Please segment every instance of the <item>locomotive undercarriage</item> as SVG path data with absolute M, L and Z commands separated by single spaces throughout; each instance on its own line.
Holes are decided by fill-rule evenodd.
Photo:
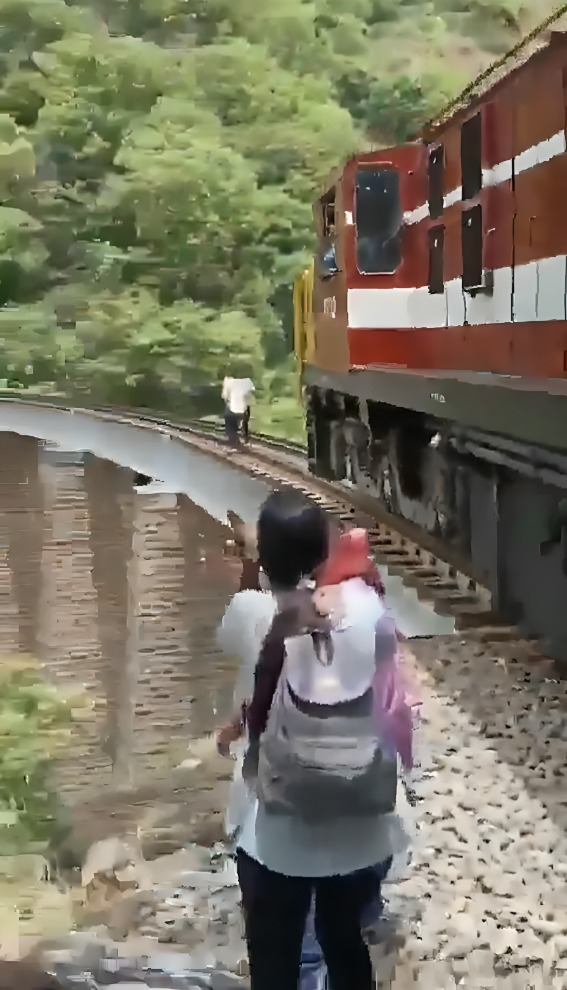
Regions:
M 365 400 L 312 386 L 306 389 L 308 452 L 310 471 L 318 476 L 352 485 L 364 496 L 378 499 L 391 514 L 409 521 L 421 531 L 440 540 L 465 563 L 466 572 L 490 590 L 494 608 L 504 620 L 519 626 L 524 635 L 542 639 L 550 656 L 567 661 L 567 456 L 544 448 L 536 448 L 500 435 L 483 433 L 443 419 L 377 401 Z

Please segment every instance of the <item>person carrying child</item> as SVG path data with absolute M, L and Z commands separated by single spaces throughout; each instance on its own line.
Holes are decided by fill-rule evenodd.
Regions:
M 300 587 L 329 559 L 330 532 L 326 514 L 294 493 L 280 492 L 271 495 L 262 508 L 258 526 L 258 558 L 270 585 L 270 594 L 247 590 L 234 597 L 223 622 L 223 634 L 234 653 L 238 639 L 246 670 L 240 681 L 239 699 L 249 702 L 244 713 L 252 744 L 259 743 L 257 771 L 253 768 L 254 787 L 238 782 L 239 801 L 229 809 L 229 824 L 235 836 L 253 990 L 297 990 L 303 937 L 313 897 L 315 901 L 315 931 L 326 961 L 332 990 L 371 990 L 372 978 L 369 954 L 361 932 L 361 914 L 380 897 L 380 868 L 408 842 L 396 812 L 397 746 L 374 726 L 384 706 L 383 689 L 374 689 L 396 649 L 396 636 L 375 582 L 368 573 L 341 581 L 337 594 Z M 273 658 L 266 664 L 266 651 L 260 659 L 259 671 L 269 669 L 271 677 L 257 677 L 254 687 L 254 660 L 268 642 Z M 237 719 L 219 733 L 221 749 L 233 740 Z M 342 730 L 339 746 L 330 744 L 324 722 Z M 271 702 L 269 696 L 274 682 L 273 645 L 277 644 L 279 669 Z M 378 664 L 376 646 L 381 643 L 390 653 Z M 267 708 L 269 712 L 264 730 L 256 716 Z M 304 754 L 317 752 L 320 765 Z M 334 615 L 323 615 L 325 601 Z M 293 614 L 300 624 L 289 627 Z

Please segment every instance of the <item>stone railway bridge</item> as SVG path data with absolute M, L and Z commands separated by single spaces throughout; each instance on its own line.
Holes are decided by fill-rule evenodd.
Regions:
M 160 805 L 171 808 L 173 846 L 189 838 L 216 838 L 225 789 L 199 779 L 172 775 L 171 768 L 186 756 L 188 740 L 208 732 L 229 703 L 233 680 L 231 665 L 216 649 L 214 633 L 239 576 L 221 559 L 227 534 L 224 524 L 228 507 L 252 517 L 266 490 L 243 476 L 242 486 L 227 483 L 226 470 L 184 446 L 183 452 L 153 431 L 126 427 L 117 432 L 111 422 L 97 422 L 95 438 L 85 414 L 60 413 L 50 418 L 44 409 L 1 404 L 0 415 L 0 655 L 19 651 L 39 658 L 52 681 L 85 686 L 95 706 L 95 719 L 77 727 L 75 743 L 59 769 L 59 785 L 84 845 L 101 836 L 136 827 L 150 809 Z M 137 488 L 137 471 L 159 479 L 159 483 Z M 120 462 L 83 452 L 80 448 L 111 455 Z M 212 504 L 212 515 L 204 509 L 208 499 Z

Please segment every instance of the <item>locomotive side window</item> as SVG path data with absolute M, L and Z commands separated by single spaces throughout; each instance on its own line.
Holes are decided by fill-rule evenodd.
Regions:
M 335 208 L 334 197 L 333 200 L 329 202 L 323 202 L 322 206 L 323 208 L 323 233 L 324 237 L 329 237 L 334 233 L 335 221 Z
M 320 202 L 322 225 L 322 240 L 319 246 L 317 271 L 320 278 L 326 280 L 339 273 L 336 251 L 335 235 L 335 192 L 333 188 Z
M 479 205 L 462 213 L 462 260 L 463 264 L 462 283 L 463 289 L 471 289 L 481 287 L 483 280 L 483 261 L 482 257 L 483 249 L 482 214 L 482 207 Z
M 429 191 L 428 195 L 429 207 L 429 212 L 431 219 L 436 219 L 442 215 L 444 206 L 443 193 L 444 161 L 444 147 L 442 145 L 431 150 L 429 154 L 428 169 L 428 173 Z
M 433 294 L 439 294 L 444 292 L 444 226 L 438 226 L 429 230 L 428 234 L 429 238 L 429 292 Z
M 375 168 L 369 169 L 359 169 L 356 178 L 355 214 L 356 218 L 356 262 L 358 271 L 362 274 L 392 274 L 400 265 L 402 258 L 401 233 L 402 227 L 402 214 L 400 196 L 399 172 L 391 168 Z
M 462 201 L 473 199 L 482 189 L 482 140 L 481 113 L 477 114 L 462 125 L 461 132 L 461 163 L 462 185 Z

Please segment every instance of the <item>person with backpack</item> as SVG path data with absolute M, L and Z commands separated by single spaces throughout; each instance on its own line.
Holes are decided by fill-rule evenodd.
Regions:
M 260 565 L 257 558 L 256 527 L 245 524 L 235 513 L 228 511 L 228 520 L 234 536 L 233 544 L 241 566 L 239 592 L 252 591 L 262 595 L 260 580 Z M 307 920 L 303 939 L 300 966 L 299 990 L 329 990 L 326 968 L 322 951 L 316 936 L 314 902 Z M 237 693 L 236 698 L 237 711 L 234 717 L 217 731 L 217 747 L 222 755 L 231 756 L 231 745 L 240 745 L 245 731 L 242 709 L 243 697 Z M 380 917 L 382 904 L 379 899 L 369 907 L 368 924 Z M 242 762 L 235 768 L 235 785 L 232 792 L 242 783 Z M 266 602 L 266 597 L 258 599 L 255 594 L 247 596 L 248 609 L 254 601 Z M 234 830 L 230 813 L 228 813 L 226 833 L 230 837 Z M 227 652 L 231 652 L 234 644 L 230 635 L 226 644 Z M 388 860 L 383 868 L 384 877 L 388 871 L 392 861 Z M 244 791 L 244 802 L 250 799 Z M 234 793 L 231 804 L 234 813 Z M 226 622 L 222 629 L 226 633 Z M 233 813 L 232 821 L 237 817 Z M 335 573 L 334 578 L 341 576 Z
M 223 620 L 224 637 L 244 659 L 237 695 L 243 700 L 254 698 L 254 662 L 266 640 L 285 648 L 282 670 L 265 728 L 259 739 L 257 779 L 243 783 L 237 772 L 228 817 L 229 830 L 234 834 L 253 990 L 297 990 L 302 946 L 313 897 L 315 901 L 315 932 L 325 958 L 332 990 L 372 990 L 370 955 L 361 933 L 361 916 L 380 896 L 380 867 L 408 843 L 395 809 L 397 768 L 395 749 L 374 730 L 374 694 L 372 688 L 376 666 L 376 630 L 386 611 L 379 595 L 360 577 L 342 583 L 332 627 L 314 631 L 331 650 L 332 660 L 326 663 L 305 623 L 282 639 L 274 619 L 286 609 L 286 596 L 305 591 L 299 585 L 328 559 L 330 534 L 326 514 L 293 492 L 272 493 L 261 510 L 258 526 L 258 557 L 269 587 L 263 594 L 248 589 L 235 596 Z

